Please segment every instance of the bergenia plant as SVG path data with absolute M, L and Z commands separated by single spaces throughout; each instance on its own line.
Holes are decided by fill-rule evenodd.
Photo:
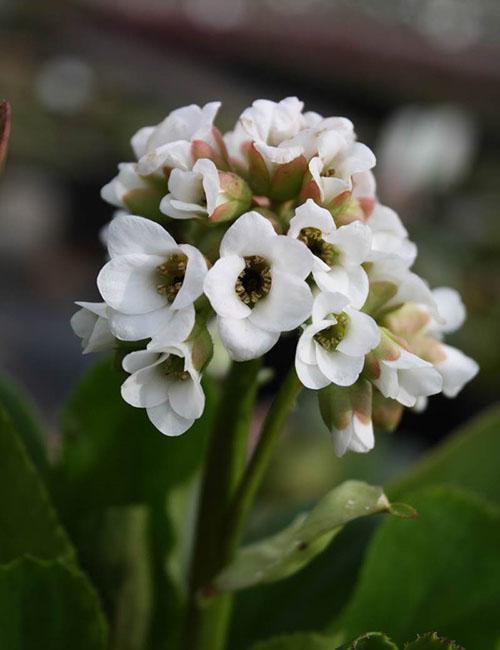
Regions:
M 304 111 L 303 103 L 292 96 L 279 102 L 259 100 L 243 111 L 231 132 L 222 135 L 214 124 L 220 103 L 178 108 L 157 125 L 142 128 L 131 138 L 135 160 L 119 164 L 117 176 L 101 189 L 103 200 L 120 209 L 106 231 L 108 256 L 96 280 L 102 302 L 82 302 L 71 323 L 82 342 L 84 352 L 115 351 L 123 372 L 122 398 L 132 406 L 144 409 L 151 422 L 164 436 L 190 435 L 190 426 L 205 415 L 204 374 L 216 348 L 225 349 L 233 362 L 219 400 L 222 414 L 212 434 L 198 504 L 198 520 L 189 575 L 185 648 L 222 649 L 229 615 L 230 592 L 256 582 L 282 578 L 300 565 L 288 556 L 356 516 L 392 508 L 384 495 L 353 484 L 344 492 L 356 506 L 348 515 L 329 501 L 311 513 L 313 523 L 285 530 L 279 543 L 273 538 L 261 554 L 238 548 L 248 511 L 280 430 L 301 389 L 315 391 L 323 420 L 333 439 L 332 453 L 369 452 L 376 443 L 374 432 L 395 429 L 405 407 L 421 410 L 439 392 L 453 398 L 478 371 L 478 364 L 443 339 L 463 324 L 466 310 L 454 288 L 432 288 L 411 269 L 418 252 L 396 212 L 378 202 L 373 171 L 376 161 L 372 150 L 358 141 L 351 120 Z M 253 404 L 259 373 L 266 354 L 285 337 L 295 345 L 295 356 L 266 419 L 252 455 L 245 454 L 249 426 L 248 405 Z M 165 439 L 165 454 L 169 453 L 169 439 Z

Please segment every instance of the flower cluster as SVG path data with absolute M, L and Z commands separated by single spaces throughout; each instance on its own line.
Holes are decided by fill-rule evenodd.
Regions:
M 369 148 L 357 140 L 351 121 L 304 111 L 298 98 L 287 98 L 280 102 L 257 100 L 241 114 L 233 131 L 222 136 L 213 123 L 220 104 L 184 107 L 171 113 L 157 126 L 141 128 L 131 139 L 136 161 L 120 164 L 117 176 L 102 189 L 103 199 L 120 209 L 106 231 L 109 258 L 96 279 L 103 303 L 82 303 L 71 324 L 83 341 L 84 353 L 113 348 L 120 352 L 123 368 L 129 375 L 122 387 L 122 398 L 134 406 L 145 408 L 150 419 L 162 433 L 172 436 L 184 433 L 203 412 L 205 400 L 200 378 L 212 355 L 212 321 L 216 319 L 218 336 L 234 361 L 245 361 L 265 355 L 287 331 L 297 334 L 295 368 L 302 385 L 318 392 L 321 412 L 334 437 L 338 455 L 349 449 L 364 453 L 374 446 L 373 424 L 390 429 L 397 424 L 404 406 L 422 408 L 429 396 L 441 392 L 452 397 L 477 373 L 477 363 L 443 342 L 443 336 L 461 326 L 466 312 L 456 291 L 444 287 L 433 291 L 411 270 L 417 251 L 395 211 L 378 203 L 372 170 L 376 159 Z

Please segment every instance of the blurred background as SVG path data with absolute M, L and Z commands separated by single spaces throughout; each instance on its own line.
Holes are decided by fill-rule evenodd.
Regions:
M 55 429 L 59 405 L 92 359 L 82 357 L 79 344 L 68 326 L 74 300 L 98 300 L 95 278 L 104 256 L 98 233 L 111 217 L 112 208 L 101 200 L 98 190 L 115 174 L 117 162 L 133 159 L 128 139 L 140 126 L 158 123 L 172 108 L 221 98 L 223 105 L 217 124 L 223 130 L 230 128 L 243 108 L 256 98 L 278 99 L 297 94 L 311 111 L 351 117 L 361 140 L 374 149 L 378 159 L 376 172 L 381 200 L 398 211 L 420 250 L 417 269 L 433 286 L 450 285 L 461 291 L 470 317 L 452 341 L 481 364 L 480 374 L 456 401 L 433 397 L 425 414 L 406 414 L 396 435 L 379 435 L 376 453 L 336 461 L 328 435 L 319 419 L 314 395 L 305 395 L 269 480 L 261 517 L 277 503 L 314 498 L 338 479 L 353 475 L 382 484 L 423 451 L 498 397 L 500 306 L 500 177 L 498 108 L 500 101 L 500 6 L 496 0 L 213 0 L 75 0 L 34 2 L 0 1 L 0 96 L 12 102 L 13 126 L 8 164 L 0 182 L 0 366 L 28 389 L 50 426 Z M 263 389 L 263 407 L 292 358 L 286 341 L 272 352 L 270 362 L 277 368 L 275 379 Z

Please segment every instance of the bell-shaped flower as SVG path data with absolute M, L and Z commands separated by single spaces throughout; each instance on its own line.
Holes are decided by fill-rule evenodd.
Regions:
M 145 408 L 149 419 L 160 432 L 168 436 L 178 436 L 188 430 L 203 413 L 205 402 L 205 398 L 198 371 L 194 368 L 191 357 L 192 351 L 188 344 L 171 343 L 145 350 L 131 352 L 123 358 L 123 369 L 131 374 L 122 385 L 121 392 L 123 399 L 134 407 Z
M 76 302 L 77 305 L 81 307 L 72 317 L 70 323 L 74 332 L 82 341 L 83 354 L 94 352 L 108 351 L 114 348 L 116 343 L 115 337 L 110 330 L 108 316 L 108 308 L 105 302 Z
M 321 291 L 340 292 L 349 298 L 351 306 L 358 309 L 362 307 L 367 297 L 369 288 L 368 277 L 362 265 L 369 258 L 372 238 L 370 229 L 359 221 L 337 228 L 329 211 L 317 205 L 311 198 L 295 210 L 295 215 L 290 221 L 288 235 L 302 241 L 314 255 L 313 277 Z
M 208 218 L 212 222 L 226 221 L 235 218 L 247 210 L 251 204 L 252 194 L 245 181 L 232 172 L 219 171 L 213 161 L 208 159 L 200 159 L 194 165 L 192 170 L 173 169 L 169 177 L 168 185 L 169 193 L 161 200 L 160 209 L 166 215 L 176 219 Z
M 206 262 L 202 254 L 193 246 L 186 244 L 178 245 L 168 232 L 160 225 L 147 219 L 132 215 L 123 215 L 112 220 L 108 232 L 108 249 L 110 260 L 99 273 L 97 283 L 102 296 L 110 308 L 109 317 L 111 330 L 117 338 L 124 340 L 140 340 L 159 336 L 162 340 L 181 341 L 188 336 L 193 326 L 195 317 L 194 301 L 203 293 L 203 283 L 207 270 Z
M 209 147 L 218 148 L 222 145 L 220 136 L 213 126 L 213 122 L 220 106 L 220 102 L 210 102 L 204 106 L 190 105 L 174 110 L 160 123 L 154 127 L 146 127 L 137 132 L 132 139 L 132 145 L 139 159 L 138 170 L 140 174 L 147 175 L 160 172 L 164 169 L 179 168 L 185 170 L 191 169 L 195 162 L 192 149 L 192 144 L 197 141 L 204 141 Z
M 341 457 L 349 450 L 359 453 L 365 453 L 373 449 L 375 443 L 372 419 L 372 386 L 370 382 L 364 379 L 360 379 L 350 387 L 341 387 L 331 384 L 318 392 L 320 410 L 323 420 L 333 436 L 336 454 Z
M 356 382 L 363 368 L 366 355 L 379 344 L 380 338 L 379 328 L 371 317 L 355 309 L 351 306 L 347 297 L 339 293 L 323 292 L 315 298 L 312 311 L 312 323 L 306 326 L 299 340 L 296 352 L 295 365 L 298 377 L 305 386 L 312 389 L 320 389 L 332 383 L 338 386 L 349 386 Z
M 221 338 L 233 359 L 240 361 L 259 357 L 269 350 L 277 341 L 281 332 L 295 329 L 309 317 L 312 304 L 312 294 L 305 280 L 311 271 L 313 263 L 313 256 L 302 243 L 284 235 L 277 235 L 270 222 L 257 212 L 248 212 L 237 219 L 225 233 L 220 246 L 220 257 L 207 274 L 204 286 L 205 293 L 218 316 L 218 325 Z

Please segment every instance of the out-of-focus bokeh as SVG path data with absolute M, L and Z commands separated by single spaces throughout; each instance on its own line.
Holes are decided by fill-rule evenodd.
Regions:
M 0 95 L 12 103 L 13 125 L 9 158 L 0 185 L 0 365 L 29 389 L 49 422 L 55 422 L 58 406 L 90 360 L 83 357 L 68 324 L 75 299 L 97 300 L 95 277 L 104 256 L 98 234 L 113 212 L 99 197 L 99 188 L 115 174 L 117 162 L 132 159 L 128 138 L 142 125 L 154 124 L 179 105 L 222 99 L 223 107 L 217 122 L 223 130 L 231 127 L 241 110 L 257 97 L 277 99 L 297 94 L 311 111 L 351 117 L 361 139 L 375 150 L 379 162 L 376 169 L 380 198 L 398 211 L 419 247 L 418 271 L 434 286 L 450 285 L 461 291 L 470 317 L 454 341 L 481 364 L 481 373 L 456 401 L 433 397 L 424 415 L 407 414 L 395 436 L 379 436 L 376 453 L 336 463 L 330 441 L 317 413 L 314 395 L 306 395 L 268 486 L 270 496 L 313 498 L 335 479 L 353 475 L 380 483 L 393 475 L 416 454 L 498 397 L 500 306 L 500 122 L 497 115 L 500 102 L 500 6 L 496 0 L 148 0 L 97 0 L 30 2 L 0 0 Z M 270 354 L 279 378 L 287 355 L 279 348 Z

